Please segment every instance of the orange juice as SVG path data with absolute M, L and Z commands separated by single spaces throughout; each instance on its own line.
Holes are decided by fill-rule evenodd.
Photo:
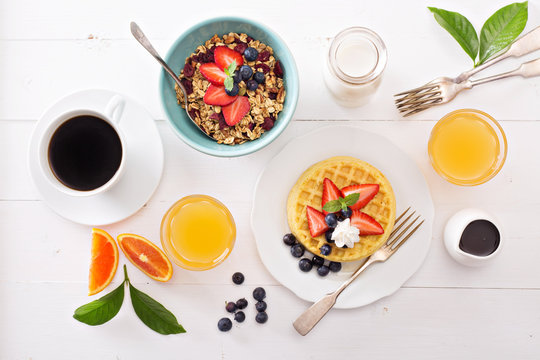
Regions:
M 203 195 L 192 195 L 181 199 L 170 208 L 163 218 L 161 226 L 161 241 L 165 251 L 177 265 L 190 270 L 204 270 L 212 268 L 223 262 L 230 253 L 234 245 L 236 234 L 236 229 L 233 217 L 227 208 L 219 201 L 209 196 Z
M 506 139 L 503 131 L 499 124 L 487 114 L 477 110 L 465 109 L 455 111 L 442 118 L 433 128 L 429 142 L 428 149 L 433 167 L 438 173 L 452 183 L 460 185 L 477 185 L 485 182 L 492 178 L 503 166 L 506 156 Z

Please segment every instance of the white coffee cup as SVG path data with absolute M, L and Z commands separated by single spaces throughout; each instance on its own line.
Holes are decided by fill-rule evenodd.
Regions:
M 125 105 L 125 99 L 119 95 L 115 95 L 110 100 L 103 111 L 92 109 L 77 109 L 66 112 L 56 117 L 47 127 L 39 141 L 38 146 L 38 153 L 40 169 L 49 183 L 59 191 L 72 196 L 94 196 L 102 193 L 106 191 L 116 184 L 123 174 L 125 169 L 126 155 L 125 137 L 119 126 Z M 116 132 L 120 140 L 122 151 L 122 156 L 118 167 L 115 173 L 106 183 L 99 187 L 88 191 L 74 189 L 67 186 L 56 177 L 52 169 L 49 159 L 49 145 L 52 138 L 57 129 L 67 121 L 76 117 L 85 115 L 94 116 L 108 123 Z

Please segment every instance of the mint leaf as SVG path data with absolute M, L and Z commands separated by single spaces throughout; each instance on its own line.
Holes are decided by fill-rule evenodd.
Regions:
M 130 290 L 130 295 L 133 307 L 137 315 L 141 320 L 145 324 L 150 328 L 158 333 L 166 335 L 170 334 L 185 333 L 186 331 L 178 322 L 175 316 L 162 305 L 151 297 L 129 284 Z
M 235 61 L 234 61 L 228 66 L 230 67 L 225 68 L 224 71 L 226 74 L 227 75 L 232 77 L 233 76 L 236 69 L 237 65 Z
M 331 213 L 336 212 L 342 209 L 342 205 L 338 198 L 338 200 L 336 200 L 329 201 L 323 206 L 323 210 Z
M 468 19 L 459 13 L 433 7 L 427 7 L 434 15 L 435 19 L 459 44 L 462 48 L 471 58 L 475 62 L 478 53 L 479 43 L 477 34 L 474 28 Z
M 524 30 L 528 17 L 528 2 L 522 3 L 514 3 L 504 7 L 495 12 L 484 24 L 480 33 L 480 41 L 479 60 L 476 65 L 480 65 L 505 48 Z
M 360 195 L 359 193 L 354 193 L 347 195 L 344 199 L 346 206 L 351 206 L 358 202 Z
M 226 78 L 224 82 L 225 89 L 231 91 L 234 85 L 234 81 L 233 78 L 229 76 L 229 77 Z
M 76 320 L 92 326 L 103 324 L 112 319 L 119 311 L 122 305 L 124 297 L 124 281 L 120 286 L 106 295 L 98 299 L 76 309 L 73 316 Z

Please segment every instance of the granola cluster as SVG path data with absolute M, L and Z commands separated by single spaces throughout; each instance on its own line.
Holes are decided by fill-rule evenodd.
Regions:
M 199 127 L 219 143 L 231 145 L 239 144 L 259 138 L 265 131 L 269 131 L 278 119 L 278 114 L 282 111 L 286 93 L 283 81 L 283 71 L 279 62 L 273 55 L 273 49 L 259 41 L 252 38 L 245 34 L 229 33 L 220 38 L 217 34 L 196 49 L 186 60 L 184 68 L 179 76 L 188 94 L 187 109 Z M 253 91 L 247 90 L 245 81 L 238 82 L 240 90 L 239 95 L 248 97 L 250 105 L 250 111 L 235 126 L 228 126 L 224 119 L 221 106 L 206 104 L 203 100 L 206 91 L 211 84 L 199 71 L 200 64 L 214 62 L 214 48 L 218 46 L 226 46 L 242 54 L 246 48 L 253 47 L 259 52 L 256 61 L 244 61 L 255 71 L 262 71 L 265 75 L 265 80 Z M 183 94 L 179 87 L 175 85 L 178 103 L 185 109 Z

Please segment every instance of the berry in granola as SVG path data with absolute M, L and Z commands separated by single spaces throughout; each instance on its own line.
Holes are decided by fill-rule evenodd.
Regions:
M 208 88 L 204 96 L 203 100 L 206 104 L 211 105 L 215 105 L 224 106 L 230 104 L 235 101 L 237 97 L 228 95 L 226 89 L 222 86 L 211 85 Z M 233 84 L 237 87 L 237 84 Z
M 218 67 L 222 69 L 228 68 L 233 61 L 236 62 L 236 67 L 238 68 L 243 65 L 243 59 L 241 54 L 225 46 L 218 46 L 214 51 L 215 62 Z
M 246 40 L 248 44 L 254 40 L 253 38 L 248 35 L 246 39 Z
M 279 61 L 276 61 L 275 65 L 274 66 L 274 73 L 277 77 L 282 78 L 283 78 L 283 70 Z
M 261 52 L 260 52 L 257 58 L 258 61 L 264 62 L 269 60 L 270 55 L 269 51 L 265 50 Z
M 213 49 L 209 49 L 206 53 L 202 54 L 199 55 L 199 61 L 202 63 L 214 63 L 214 53 Z
M 247 61 L 253 61 L 257 60 L 258 55 L 259 55 L 257 50 L 256 49 L 252 47 L 248 47 L 244 52 L 244 56 Z
M 241 54 L 244 54 L 244 52 L 247 48 L 248 46 L 247 44 L 243 42 L 240 42 L 235 46 L 234 51 L 235 51 Z
M 275 100 L 277 97 L 277 93 L 275 92 L 269 91 L 268 96 L 271 100 Z
M 225 92 L 230 96 L 234 96 L 238 95 L 239 91 L 239 87 L 237 83 L 234 83 L 231 89 L 232 90 L 225 89 Z
M 226 122 L 222 113 L 220 113 L 220 116 L 218 120 L 219 129 L 222 130 L 228 129 L 229 127 L 229 126 Z
M 183 72 L 184 76 L 187 77 L 192 77 L 194 74 L 194 69 L 190 62 L 187 62 L 184 67 Z
M 186 91 L 187 95 L 189 95 L 193 93 L 193 87 L 192 83 L 189 79 L 183 78 L 185 79 L 181 79 L 181 82 L 184 87 Z
M 233 79 L 235 83 L 240 83 L 242 80 L 242 78 L 239 71 L 237 69 L 234 74 Z
M 199 111 L 194 109 L 188 111 L 189 115 L 192 119 L 194 119 L 199 116 Z
M 247 65 L 242 65 L 244 66 L 241 66 L 238 72 L 239 72 L 241 79 L 246 81 L 250 79 L 253 74 L 253 71 L 251 67 Z
M 255 65 L 255 67 L 258 71 L 259 69 L 265 74 L 266 74 L 270 72 L 270 67 L 267 65 L 262 63 L 260 64 Z
M 265 117 L 264 119 L 264 123 L 260 126 L 266 131 L 267 131 L 273 128 L 274 124 L 274 120 L 273 119 L 269 117 Z
M 229 126 L 233 126 L 240 122 L 245 115 L 250 111 L 250 103 L 248 97 L 241 96 L 236 98 L 236 100 L 228 105 L 222 107 L 222 111 L 226 122 Z
M 206 63 L 199 66 L 199 70 L 204 77 L 210 82 L 215 85 L 223 85 L 225 80 L 227 76 L 223 70 L 218 67 L 215 63 Z
M 248 80 L 246 84 L 247 91 L 248 90 L 255 91 L 259 85 L 255 80 Z
M 265 76 L 263 72 L 258 71 L 254 73 L 253 78 L 258 84 L 264 83 L 265 79 Z

